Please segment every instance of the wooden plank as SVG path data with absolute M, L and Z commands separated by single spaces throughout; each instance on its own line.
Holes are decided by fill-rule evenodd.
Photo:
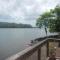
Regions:
M 26 57 L 26 59 L 28 55 L 29 57 L 34 51 L 38 50 L 39 47 L 43 44 L 44 46 L 44 43 L 48 40 L 46 39 L 42 41 L 41 41 L 34 45 L 29 47 L 29 48 L 26 49 L 20 52 L 15 55 L 12 56 L 5 60 L 18 60 L 19 58 Z
M 40 57 L 39 57 L 40 56 L 40 52 L 39 52 L 40 50 L 38 50 L 41 46 L 44 45 L 45 43 L 47 43 L 47 56 L 49 56 L 49 43 L 47 43 L 47 40 L 48 42 L 52 40 L 55 40 L 55 41 L 60 41 L 60 39 L 55 39 L 55 38 L 48 38 L 44 40 L 39 42 L 38 43 L 32 46 L 31 46 L 30 47 L 18 53 L 18 54 L 12 56 L 5 60 L 15 60 L 19 58 L 22 58 L 23 57 L 26 58 L 32 55 L 37 49 L 39 54 L 38 54 L 38 58 L 40 60 Z M 48 40 L 50 40 L 48 41 Z
M 47 46 L 46 44 L 47 50 L 47 58 L 49 55 L 49 41 L 47 41 Z
M 38 60 L 41 60 L 41 46 L 38 50 Z

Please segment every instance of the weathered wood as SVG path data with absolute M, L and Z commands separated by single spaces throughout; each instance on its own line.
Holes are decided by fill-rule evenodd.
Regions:
M 44 40 L 39 42 L 36 44 L 32 46 L 31 46 L 28 48 L 22 51 L 15 55 L 10 57 L 7 59 L 5 60 L 24 60 L 30 56 L 36 51 L 38 50 L 38 60 L 41 60 L 41 56 L 40 58 L 41 54 L 41 46 L 42 46 L 46 43 L 47 43 L 46 48 L 47 46 L 47 56 L 49 56 L 49 41 L 54 41 L 54 40 L 58 42 L 59 40 L 60 42 L 60 39 L 48 38 Z
M 47 58 L 49 55 L 49 42 L 48 40 L 46 44 L 47 52 Z
M 38 50 L 38 60 L 41 60 L 41 46 Z
M 60 40 L 59 42 L 59 46 L 57 47 L 60 47 Z
M 15 55 L 14 55 L 7 59 L 5 60 L 15 60 L 22 59 L 22 57 L 27 57 L 31 55 L 34 51 L 38 50 L 41 45 L 43 44 L 44 46 L 44 43 L 48 40 L 46 39 L 42 41 L 41 41 L 34 45 L 29 47 L 29 48 L 26 49 L 22 51 Z

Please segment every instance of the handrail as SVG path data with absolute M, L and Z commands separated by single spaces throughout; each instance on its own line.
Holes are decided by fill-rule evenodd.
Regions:
M 6 60 L 18 60 L 18 58 L 21 60 L 21 58 L 26 57 L 28 54 L 30 57 L 30 53 L 31 55 L 34 51 L 39 50 L 39 48 L 43 45 L 45 44 L 43 43 L 47 43 L 50 39 L 58 41 L 60 41 L 60 39 L 52 38 L 47 38 L 37 43 L 32 46 L 31 46 L 20 52 L 12 56 L 7 58 Z M 39 58 L 38 60 L 40 60 Z M 47 53 L 48 53 L 48 52 L 47 51 Z
M 41 46 L 42 44 L 45 43 L 48 39 L 45 39 L 45 40 L 38 42 L 38 43 L 32 46 L 30 46 L 30 47 L 18 53 L 16 55 L 11 56 L 11 57 L 7 58 L 6 60 L 16 60 L 17 58 L 24 56 L 26 54 L 32 51 L 35 49 L 36 50 L 39 46 Z M 36 48 L 36 49 L 35 48 Z

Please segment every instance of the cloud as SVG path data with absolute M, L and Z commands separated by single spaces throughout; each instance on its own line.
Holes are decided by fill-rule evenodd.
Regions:
M 25 23 L 33 25 L 35 25 L 37 17 L 44 12 L 50 10 L 48 9 L 53 9 L 56 5 L 60 3 L 60 1 L 58 0 L 51 0 L 53 1 L 49 0 L 0 0 L 0 21 L 1 21 L 5 22 L 3 21 L 12 22 L 21 23 L 19 22 L 24 23 Z
M 0 14 L 0 22 L 14 22 L 15 18 L 14 18 L 10 16 L 5 14 L 4 16 L 4 14 Z

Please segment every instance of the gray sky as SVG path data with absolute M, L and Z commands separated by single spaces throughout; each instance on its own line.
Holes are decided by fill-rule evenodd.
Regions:
M 56 5 L 60 3 L 60 0 L 0 0 L 0 21 L 3 22 L 11 22 L 22 23 L 27 24 L 25 23 L 30 24 L 34 26 L 35 26 L 36 20 L 39 15 L 46 11 L 49 11 L 49 9 L 53 9 Z

